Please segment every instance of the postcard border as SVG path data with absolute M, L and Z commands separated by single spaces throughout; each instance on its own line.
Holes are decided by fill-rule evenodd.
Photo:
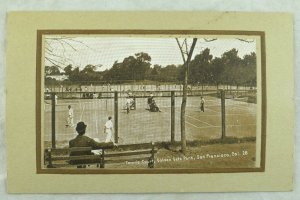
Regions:
M 266 82 L 266 60 L 265 37 L 265 31 L 253 31 L 231 30 L 136 30 L 94 30 L 96 29 L 88 30 L 70 30 L 47 29 L 43 30 L 37 30 L 36 67 L 36 173 L 39 174 L 171 174 L 194 173 L 228 173 L 251 172 L 265 172 L 266 146 L 266 125 L 267 117 L 266 113 L 267 109 Z M 261 95 L 262 99 L 261 106 L 261 144 L 260 167 L 250 168 L 212 168 L 208 169 L 194 168 L 186 169 L 188 168 L 166 169 L 92 169 L 43 169 L 41 163 L 42 165 L 41 132 L 41 93 L 42 91 L 41 84 L 42 46 L 42 36 L 48 34 L 46 35 L 63 34 L 79 34 L 77 35 L 86 34 L 109 34 L 113 35 L 122 34 L 126 35 L 127 34 L 135 35 L 139 34 L 152 35 L 161 35 L 165 34 L 172 35 L 178 34 L 183 35 L 237 35 L 260 36 L 261 42 Z

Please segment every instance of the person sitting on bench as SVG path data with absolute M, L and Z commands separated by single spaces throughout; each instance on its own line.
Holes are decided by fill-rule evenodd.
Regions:
M 75 138 L 69 141 L 69 146 L 70 148 L 75 147 L 90 147 L 93 149 L 111 148 L 115 147 L 114 146 L 113 142 L 103 143 L 96 142 L 95 140 L 89 137 L 84 135 L 85 134 L 87 125 L 83 122 L 78 122 L 76 128 L 76 130 L 78 134 Z M 87 151 L 81 151 L 71 152 L 70 156 L 90 155 L 94 155 L 91 151 L 91 150 Z M 92 160 L 74 160 L 70 161 L 70 164 L 83 163 L 88 163 Z

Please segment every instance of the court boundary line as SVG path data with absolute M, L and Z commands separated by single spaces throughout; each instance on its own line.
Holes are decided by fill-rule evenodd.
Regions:
M 196 128 L 200 129 L 213 128 L 221 128 L 221 126 L 204 126 L 200 127 L 193 124 L 187 121 L 186 122 L 186 123 L 191 125 L 195 127 Z M 226 125 L 226 127 L 232 127 L 247 126 L 254 126 L 257 124 L 239 124 L 237 125 Z
M 195 124 L 188 122 L 187 120 L 185 121 L 188 125 L 189 124 L 195 127 L 196 128 L 201 128 L 199 126 L 193 125 Z
M 206 122 L 204 122 L 198 119 L 188 115 L 185 115 L 185 116 L 198 121 L 202 123 L 206 124 L 210 126 L 215 126 Z M 179 113 L 181 112 L 177 111 L 175 112 Z M 187 122 L 187 121 L 186 120 L 186 122 Z M 190 122 L 189 121 L 189 123 L 190 123 Z M 196 126 L 196 125 L 195 124 L 195 126 Z
M 80 117 L 80 121 L 82 121 L 82 118 L 85 107 L 85 104 L 83 102 L 83 106 L 82 111 Z
M 226 114 L 226 116 L 254 116 L 252 115 L 256 116 L 256 114 L 255 113 L 241 114 L 233 113 L 235 114 Z M 216 114 L 201 114 L 201 116 L 220 116 L 217 114 L 222 114 L 220 113 Z
M 247 107 L 240 106 L 236 105 L 232 105 L 233 109 L 245 110 L 243 111 L 247 110 L 245 111 L 250 111 L 253 109 L 247 109 Z M 231 107 L 231 109 L 232 109 L 232 108 Z
M 210 126 L 215 126 L 213 125 L 208 123 L 193 117 L 189 115 L 185 115 L 185 116 L 198 121 L 202 123 L 206 124 Z

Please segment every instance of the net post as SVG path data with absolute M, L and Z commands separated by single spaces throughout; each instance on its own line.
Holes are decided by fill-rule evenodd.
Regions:
M 225 136 L 226 132 L 225 134 L 226 129 L 225 124 L 225 92 L 224 90 L 220 90 L 221 96 L 221 110 L 222 126 L 222 135 L 221 139 L 224 140 L 225 138 Z
M 115 126 L 114 133 L 115 131 L 114 136 L 115 138 L 114 139 L 115 143 L 118 143 L 118 93 L 116 90 L 114 93 L 114 122 Z
M 175 92 L 173 91 L 171 91 L 171 143 L 174 144 L 175 142 Z
M 134 103 L 134 110 L 136 110 L 136 97 L 134 95 L 133 99 Z
M 56 93 L 52 93 L 51 96 L 51 108 L 52 106 L 51 113 L 51 131 L 52 135 L 50 136 L 52 136 L 51 140 L 52 144 L 52 148 L 56 148 L 56 144 L 55 143 L 56 139 L 55 126 L 55 108 L 56 104 L 55 106 L 56 101 L 55 99 Z

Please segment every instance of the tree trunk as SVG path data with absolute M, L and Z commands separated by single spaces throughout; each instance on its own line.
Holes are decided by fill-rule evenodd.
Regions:
M 188 55 L 187 60 L 185 60 L 182 48 L 181 48 L 179 43 L 177 39 L 177 43 L 178 43 L 182 55 L 185 67 L 185 73 L 183 85 L 183 94 L 181 108 L 181 145 L 182 149 L 181 150 L 184 155 L 186 152 L 186 142 L 185 123 L 185 112 L 187 100 L 187 88 L 188 78 L 189 64 L 191 60 L 192 55 L 197 41 L 197 38 L 194 38 L 190 49 Z
M 187 153 L 186 152 L 186 142 L 185 125 L 185 114 L 187 98 L 187 89 L 188 71 L 188 63 L 186 63 L 185 75 L 183 85 L 183 94 L 181 108 L 181 149 L 183 154 Z

